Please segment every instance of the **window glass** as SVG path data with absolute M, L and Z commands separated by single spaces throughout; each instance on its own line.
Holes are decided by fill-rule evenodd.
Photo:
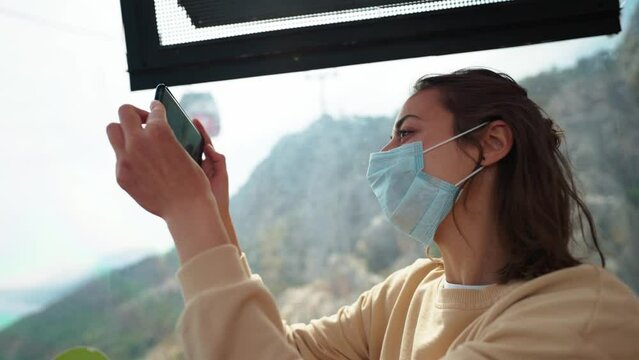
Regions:
M 331 314 L 388 275 L 425 254 L 421 246 L 393 229 L 382 215 L 365 177 L 370 152 L 378 151 L 388 139 L 393 122 L 414 81 L 424 74 L 449 72 L 469 66 L 483 66 L 505 72 L 521 83 L 566 133 L 567 151 L 595 219 L 609 268 L 635 291 L 639 290 L 639 241 L 632 228 L 639 220 L 639 121 L 639 20 L 635 1 L 625 2 L 620 35 L 589 38 L 513 48 L 387 62 L 177 87 L 171 89 L 187 110 L 207 123 L 217 150 L 226 155 L 230 180 L 231 208 L 240 241 L 254 271 L 260 274 L 275 296 L 283 318 L 292 323 Z M 0 359 L 45 359 L 75 345 L 93 345 L 114 359 L 179 359 L 183 356 L 173 329 L 183 305 L 175 275 L 178 262 L 164 222 L 141 209 L 115 182 L 115 157 L 106 137 L 105 125 L 117 120 L 117 107 L 125 102 L 147 109 L 154 91 L 129 92 L 124 40 L 118 2 L 22 2 L 13 0 L 0 8 L 0 37 L 3 47 L 0 94 L 2 101 L 0 175 Z

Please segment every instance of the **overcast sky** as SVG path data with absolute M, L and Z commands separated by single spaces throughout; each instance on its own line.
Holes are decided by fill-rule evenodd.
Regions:
M 147 108 L 154 91 L 130 92 L 126 64 L 126 52 L 118 0 L 88 1 L 3 0 L 0 4 L 0 41 L 2 52 L 0 99 L 2 106 L 0 162 L 2 173 L 0 180 L 0 289 L 17 288 L 64 282 L 117 259 L 167 251 L 173 245 L 163 221 L 144 211 L 117 186 L 114 175 L 115 159 L 105 133 L 105 125 L 117 119 L 117 107 L 124 102 Z M 550 68 L 571 66 L 579 58 L 615 45 L 616 37 L 596 37 L 533 46 L 397 61 L 178 87 L 171 89 L 178 97 L 186 91 L 210 91 L 216 99 L 221 114 L 221 134 L 215 141 L 216 148 L 227 156 L 232 194 L 244 183 L 257 163 L 264 159 L 281 135 L 304 129 L 321 114 L 318 74 L 325 74 L 326 111 L 331 115 L 394 115 L 408 94 L 412 82 L 425 73 L 446 72 L 469 66 L 486 66 L 506 72 L 518 80 Z M 634 6 L 637 1 L 628 1 L 627 5 Z

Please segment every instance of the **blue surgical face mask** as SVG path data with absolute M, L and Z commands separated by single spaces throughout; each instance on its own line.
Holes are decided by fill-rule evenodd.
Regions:
M 425 150 L 421 141 L 409 143 L 388 151 L 371 153 L 367 175 L 370 185 L 378 200 L 384 213 L 393 225 L 424 245 L 428 245 L 432 242 L 436 229 L 451 210 L 457 197 L 460 185 L 483 169 L 483 166 L 479 167 L 470 174 L 455 184 L 436 178 L 424 172 L 424 154 L 482 127 L 488 123 L 485 122 Z

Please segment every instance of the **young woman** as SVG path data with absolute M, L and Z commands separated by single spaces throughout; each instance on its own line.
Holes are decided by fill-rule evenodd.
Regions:
M 416 82 L 414 94 L 404 103 L 389 142 L 380 152 L 371 154 L 367 176 L 385 214 L 394 225 L 426 244 L 434 240 L 442 252 L 442 259 L 421 259 L 393 274 L 334 315 L 304 324 L 287 325 L 281 321 L 275 302 L 257 274 L 252 274 L 239 247 L 229 213 L 228 183 L 224 157 L 215 151 L 200 123 L 196 123 L 207 141 L 202 169 L 182 150 L 168 126 L 162 105 L 153 101 L 150 114 L 126 104 L 119 109 L 120 122 L 107 126 L 108 137 L 117 155 L 117 181 L 142 207 L 166 220 L 182 263 L 178 275 L 186 305 L 178 324 L 187 356 L 192 359 L 639 359 L 639 301 L 629 288 L 601 267 L 582 263 L 568 252 L 578 214 L 585 217 L 594 246 L 600 253 L 592 218 L 575 188 L 569 166 L 559 149 L 560 137 L 552 121 L 527 96 L 527 92 L 508 76 L 483 69 L 468 69 L 446 75 L 425 77 Z

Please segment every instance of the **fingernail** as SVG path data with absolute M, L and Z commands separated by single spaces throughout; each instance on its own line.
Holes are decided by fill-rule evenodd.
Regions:
M 159 103 L 160 102 L 156 100 L 152 100 L 150 105 L 150 109 L 153 110 Z

